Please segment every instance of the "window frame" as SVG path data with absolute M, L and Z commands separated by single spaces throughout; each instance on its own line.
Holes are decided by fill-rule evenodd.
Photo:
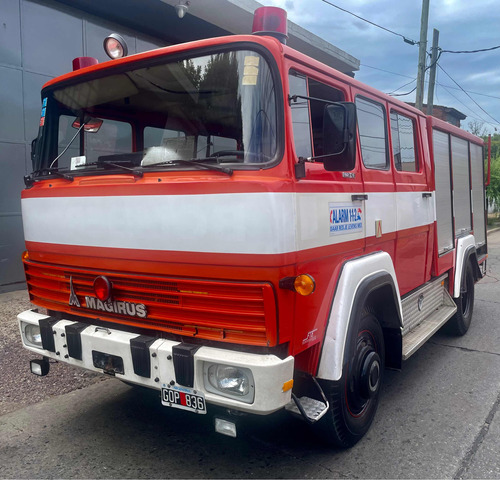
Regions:
M 283 84 L 279 67 L 276 59 L 271 51 L 263 45 L 249 41 L 238 41 L 214 46 L 204 46 L 187 51 L 181 51 L 173 53 L 156 55 L 136 62 L 133 66 L 133 70 L 153 66 L 164 63 L 172 63 L 197 57 L 234 51 L 246 50 L 255 52 L 262 56 L 267 63 L 273 80 L 276 108 L 276 151 L 273 159 L 266 163 L 244 164 L 238 164 L 232 165 L 231 169 L 246 171 L 265 170 L 276 167 L 283 161 L 285 146 L 285 119 L 284 115 L 285 107 L 283 95 Z M 50 84 L 42 90 L 42 98 L 51 96 L 54 90 L 68 86 L 112 75 L 126 72 L 131 69 L 130 61 L 82 75 L 72 76 Z M 132 146 L 133 151 L 140 148 L 143 138 L 142 130 L 147 126 L 136 117 L 123 116 L 117 119 L 124 122 L 125 117 L 132 125 L 132 133 L 133 137 Z M 42 161 L 40 157 L 46 155 L 45 146 L 39 141 L 35 154 L 37 165 Z M 73 176 L 88 176 L 88 172 L 72 172 Z M 110 172 L 92 172 L 92 175 L 104 175 Z M 47 175 L 40 175 L 36 178 L 45 179 Z M 40 129 L 37 138 L 41 137 Z M 181 170 L 191 171 L 183 167 Z
M 402 111 L 390 105 L 389 112 L 389 126 L 390 134 L 391 154 L 393 166 L 396 173 L 400 175 L 405 174 L 420 174 L 423 170 L 417 132 L 418 128 L 418 124 L 417 119 L 406 112 L 402 112 Z M 406 171 L 408 170 L 398 170 L 396 165 L 393 146 L 391 116 L 393 112 L 397 114 L 405 117 L 412 121 L 413 131 L 413 136 L 414 148 L 415 156 L 416 170 Z M 399 128 L 398 133 L 399 135 Z
M 369 170 L 380 171 L 389 171 L 391 168 L 391 164 L 389 148 L 388 124 L 387 117 L 387 112 L 386 105 L 383 103 L 361 94 L 356 94 L 354 100 L 356 106 L 357 122 L 357 126 L 359 146 L 359 154 L 361 158 L 361 162 L 364 168 Z M 384 135 L 385 137 L 385 156 L 386 158 L 385 167 L 382 168 L 370 166 L 365 163 L 363 156 L 363 148 L 361 138 L 359 122 L 359 115 L 356 102 L 358 98 L 360 98 L 366 101 L 375 105 L 379 105 L 383 110 Z
M 309 73 L 299 68 L 295 65 L 290 65 L 288 68 L 287 78 L 288 84 L 288 92 L 291 96 L 289 79 L 293 71 L 297 76 L 305 78 L 307 96 L 313 96 L 310 92 L 310 80 L 320 84 L 325 87 L 338 92 L 342 96 L 342 100 L 334 100 L 337 101 L 342 101 L 346 102 L 350 96 L 349 85 L 340 82 L 336 79 L 328 78 L 329 82 L 325 79 Z M 308 107 L 309 129 L 309 136 L 311 156 L 315 157 L 317 153 L 314 148 L 314 135 L 313 122 L 311 108 L 311 101 L 307 100 Z M 290 115 L 292 122 L 292 129 L 294 153 L 298 159 L 295 142 L 295 136 L 293 130 L 293 122 L 292 115 Z M 313 163 L 308 163 L 307 166 L 318 165 L 324 170 L 323 162 L 319 159 Z M 335 84 L 332 84 L 331 80 L 335 80 Z

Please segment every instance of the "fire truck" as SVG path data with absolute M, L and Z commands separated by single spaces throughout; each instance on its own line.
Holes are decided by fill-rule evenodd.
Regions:
M 255 11 L 253 35 L 235 35 L 180 44 L 130 56 L 121 37 L 113 33 L 104 42 L 111 60 L 103 63 L 88 57 L 74 59 L 72 72 L 49 81 L 43 88 L 39 135 L 32 145 L 33 172 L 25 178 L 22 209 L 26 248 L 23 259 L 30 300 L 37 307 L 17 315 L 24 347 L 42 358 L 31 360 L 31 372 L 44 376 L 54 361 L 113 376 L 127 383 L 156 390 L 163 405 L 199 414 L 215 411 L 215 431 L 236 437 L 236 414 L 268 415 L 284 409 L 306 421 L 316 433 L 337 447 L 351 447 L 368 431 L 377 410 L 385 368 L 397 369 L 442 326 L 458 336 L 467 333 L 473 313 L 475 282 L 485 274 L 487 254 L 484 182 L 484 145 L 481 139 L 380 92 L 287 46 L 286 11 L 266 6 Z

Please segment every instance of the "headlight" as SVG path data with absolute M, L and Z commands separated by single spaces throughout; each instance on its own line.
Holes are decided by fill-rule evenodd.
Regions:
M 24 335 L 27 342 L 29 345 L 37 347 L 42 347 L 42 341 L 41 336 L 40 329 L 39 325 L 31 324 L 25 324 L 24 329 Z
M 253 376 L 251 370 L 247 368 L 218 364 L 204 363 L 205 388 L 210 392 L 225 396 L 235 398 L 246 403 L 252 403 L 254 398 L 254 385 Z

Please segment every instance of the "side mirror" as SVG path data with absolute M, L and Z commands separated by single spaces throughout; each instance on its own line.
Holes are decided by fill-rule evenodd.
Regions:
M 38 142 L 38 138 L 36 138 L 32 140 L 31 145 L 31 161 L 34 162 L 35 158 L 37 142 Z
M 350 102 L 338 102 L 340 103 L 330 104 L 325 106 L 323 118 L 323 161 L 325 170 L 330 171 L 349 171 L 353 169 L 355 165 L 356 147 L 356 108 L 354 103 Z
M 85 119 L 85 122 L 83 130 L 87 133 L 97 133 L 102 125 L 104 120 L 95 118 L 91 118 L 89 119 Z M 76 129 L 79 129 L 81 125 L 80 120 L 79 118 L 76 118 L 71 126 Z

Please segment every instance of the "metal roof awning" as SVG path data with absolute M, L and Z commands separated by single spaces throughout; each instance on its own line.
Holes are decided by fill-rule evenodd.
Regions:
M 251 34 L 254 10 L 264 5 L 254 0 L 190 0 L 188 12 L 193 15 L 227 31 L 233 34 Z M 355 71 L 359 70 L 360 62 L 359 60 L 309 31 L 288 20 L 288 40 L 287 45 L 344 73 L 352 75 Z M 169 5 L 174 6 L 178 4 L 180 0 L 160 0 Z
M 102 2 L 83 0 L 58 0 L 59 2 L 144 33 L 165 41 L 165 45 L 231 34 L 251 34 L 254 11 L 263 5 L 255 0 L 189 0 L 188 10 L 183 19 L 178 18 L 175 8 L 180 0 L 108 0 Z M 344 73 L 352 76 L 359 69 L 360 61 L 347 53 L 309 31 L 288 20 L 289 46 Z

